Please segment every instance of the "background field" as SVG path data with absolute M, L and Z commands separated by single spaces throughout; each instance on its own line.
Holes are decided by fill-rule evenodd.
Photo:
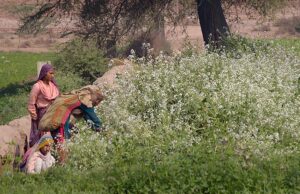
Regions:
M 20 84 L 26 82 L 35 80 L 37 75 L 37 62 L 40 61 L 52 61 L 54 57 L 54 53 L 35 53 L 13 52 L 0 52 L 0 88 L 4 88 L 9 87 L 10 84 Z

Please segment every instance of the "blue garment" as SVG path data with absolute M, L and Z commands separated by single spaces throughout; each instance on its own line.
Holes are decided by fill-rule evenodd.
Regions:
M 95 129 L 101 128 L 102 124 L 101 120 L 98 117 L 95 112 L 94 107 L 88 108 L 90 107 L 88 107 L 83 104 L 81 104 L 79 108 L 83 111 L 84 115 L 84 119 L 87 121 L 89 120 L 93 122 L 92 128 Z
M 102 124 L 102 123 L 98 116 L 96 115 L 95 110 L 93 107 L 90 108 L 86 106 L 83 104 L 76 108 L 80 108 L 82 110 L 84 119 L 92 125 L 91 128 L 95 130 L 101 128 Z M 70 131 L 70 114 L 64 126 L 64 130 L 65 136 L 66 139 L 70 139 L 71 136 Z
M 67 119 L 64 126 L 64 131 L 65 139 L 70 139 L 71 136 L 70 131 L 70 115 L 72 114 L 70 114 Z

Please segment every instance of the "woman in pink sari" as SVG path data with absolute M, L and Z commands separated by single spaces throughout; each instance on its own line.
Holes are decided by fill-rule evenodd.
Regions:
M 45 113 L 47 108 L 54 100 L 59 94 L 59 90 L 56 82 L 54 78 L 54 69 L 50 64 L 46 64 L 42 66 L 37 82 L 34 84 L 30 93 L 28 104 L 27 108 L 30 114 L 32 122 L 31 123 L 31 129 L 29 143 L 30 147 L 32 147 L 35 143 L 39 141 L 40 137 L 43 135 L 38 129 L 38 125 L 40 120 Z

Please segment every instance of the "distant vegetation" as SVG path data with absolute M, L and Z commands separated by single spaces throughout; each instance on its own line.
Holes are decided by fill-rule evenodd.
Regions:
M 54 63 L 57 68 L 58 69 L 63 72 L 68 72 L 72 74 L 75 74 L 79 76 L 87 82 L 94 82 L 97 78 L 102 76 L 108 69 L 108 59 L 104 55 L 102 51 L 98 49 L 95 41 L 79 39 L 75 39 L 62 46 L 56 56 Z

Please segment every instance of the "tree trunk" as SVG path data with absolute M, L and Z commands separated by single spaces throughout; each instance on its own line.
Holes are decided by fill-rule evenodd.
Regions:
M 167 40 L 166 42 L 165 31 L 165 20 L 163 15 L 159 14 L 154 18 L 154 27 L 150 37 L 152 46 L 154 49 L 156 54 L 158 54 L 161 50 L 165 50 L 166 48 Z
M 107 39 L 106 42 L 106 52 L 105 56 L 110 57 L 108 58 L 113 58 L 117 56 L 117 42 L 116 40 L 112 38 L 113 39 Z
M 212 48 L 219 48 L 222 44 L 222 39 L 227 36 L 228 36 L 229 32 L 229 28 L 226 21 L 221 5 L 221 1 L 219 0 L 196 0 L 197 2 L 197 7 L 199 19 L 205 45 L 210 45 L 214 47 Z

